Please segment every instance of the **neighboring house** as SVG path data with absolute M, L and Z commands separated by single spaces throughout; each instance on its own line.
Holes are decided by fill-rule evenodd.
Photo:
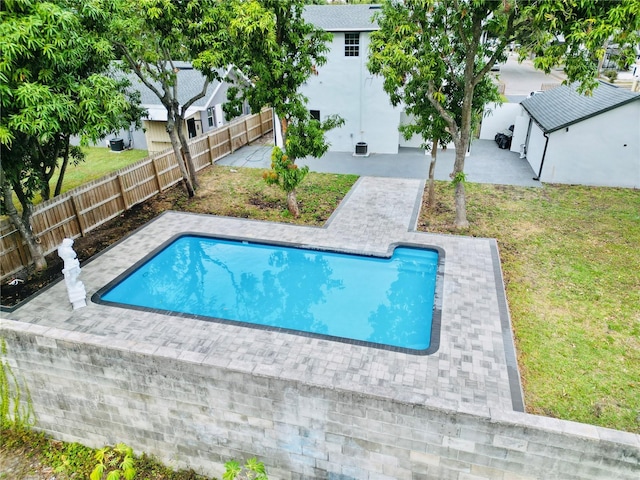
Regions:
M 399 145 L 410 145 L 401 138 L 398 128 L 402 121 L 406 121 L 401 108 L 392 107 L 387 93 L 383 89 L 383 77 L 371 74 L 367 68 L 370 32 L 380 29 L 373 19 L 380 6 L 355 4 L 351 5 L 310 5 L 305 7 L 304 14 L 305 20 L 333 34 L 326 64 L 317 69 L 317 75 L 313 75 L 301 89 L 301 93 L 309 99 L 308 106 L 313 116 L 322 119 L 333 114 L 339 114 L 346 122 L 343 126 L 330 131 L 326 135 L 331 151 L 356 152 L 356 147 L 359 143 L 358 153 L 363 153 L 363 148 L 368 153 L 397 153 Z M 421 142 L 416 141 L 412 145 L 418 147 Z
M 514 144 L 524 144 L 527 159 L 539 180 L 546 183 L 580 184 L 585 185 L 640 188 L 640 95 L 600 81 L 592 96 L 580 95 L 576 90 L 577 85 L 563 86 L 531 96 L 521 102 L 522 115 L 515 119 Z
M 133 74 L 128 74 L 134 88 L 141 93 L 141 106 L 147 110 L 147 116 L 143 121 L 143 130 L 124 134 L 124 143 L 126 149 L 128 138 L 133 139 L 132 148 L 148 150 L 150 154 L 171 148 L 170 140 L 166 131 L 167 111 L 157 96 L 148 88 Z M 197 136 L 210 130 L 221 126 L 227 122 L 222 106 L 227 101 L 227 91 L 230 85 L 225 81 L 220 82 L 214 80 L 209 85 L 204 97 L 193 103 L 187 110 L 185 117 L 185 131 L 189 138 Z M 187 62 L 173 62 L 178 70 L 178 99 L 181 105 L 202 91 L 205 79 L 202 73 L 194 68 Z M 222 75 L 235 81 L 239 78 L 234 71 L 230 69 Z M 247 109 L 244 113 L 250 113 Z

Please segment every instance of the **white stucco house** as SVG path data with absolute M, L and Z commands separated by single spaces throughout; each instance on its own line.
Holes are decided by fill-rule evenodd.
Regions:
M 579 184 L 585 185 L 640 188 L 640 95 L 601 81 L 591 96 L 580 95 L 576 90 L 577 85 L 562 86 L 531 96 L 521 102 L 522 112 L 516 119 L 512 145 L 524 144 L 527 159 L 539 180 L 546 183 Z
M 141 106 L 148 112 L 144 119 L 142 130 L 133 130 L 129 132 L 121 132 L 124 142 L 125 148 L 145 149 L 152 153 L 159 152 L 171 147 L 169 137 L 166 131 L 167 111 L 153 91 L 146 87 L 133 73 L 128 75 L 132 88 L 140 92 L 141 100 Z M 189 138 L 202 134 L 210 130 L 221 126 L 227 122 L 222 106 L 227 100 L 227 93 L 230 83 L 223 81 L 212 81 L 208 86 L 205 96 L 195 102 L 188 108 L 185 120 L 185 131 Z M 194 68 L 187 62 L 174 62 L 178 72 L 178 99 L 181 105 L 202 91 L 205 79 L 202 73 Z M 235 82 L 238 77 L 232 69 L 220 73 L 223 79 L 229 77 Z M 245 113 L 249 113 L 247 106 Z
M 333 34 L 326 63 L 317 69 L 317 75 L 313 75 L 301 89 L 301 93 L 308 98 L 308 106 L 314 116 L 321 119 L 334 114 L 340 115 L 345 121 L 344 125 L 327 133 L 331 151 L 354 152 L 363 153 L 363 148 L 368 153 L 397 153 L 399 145 L 404 144 L 398 129 L 403 116 L 401 108 L 392 106 L 388 96 L 383 89 L 383 78 L 370 73 L 367 68 L 370 33 L 379 28 L 373 18 L 374 14 L 380 10 L 378 5 L 310 5 L 305 7 L 304 14 L 305 20 Z M 414 146 L 420 146 L 418 141 Z

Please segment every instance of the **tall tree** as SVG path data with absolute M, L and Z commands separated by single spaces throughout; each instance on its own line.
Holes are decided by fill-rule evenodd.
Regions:
M 343 120 L 336 116 L 330 116 L 322 120 L 312 118 L 306 105 L 308 100 L 298 91 L 311 75 L 317 73 L 317 68 L 326 62 L 327 42 L 332 38 L 330 34 L 305 21 L 303 17 L 304 0 L 260 0 L 256 2 L 256 9 L 262 8 L 272 23 L 262 25 L 266 29 L 241 30 L 244 36 L 233 41 L 237 47 L 234 52 L 233 61 L 253 82 L 251 87 L 242 89 L 234 88 L 229 90 L 230 101 L 226 109 L 233 115 L 237 115 L 242 102 L 247 101 L 254 112 L 267 105 L 273 108 L 279 120 L 283 139 L 283 150 L 276 146 L 272 155 L 272 170 L 265 175 L 266 182 L 279 184 L 286 191 L 288 209 L 294 217 L 300 216 L 295 190 L 309 170 L 305 168 L 298 169 L 295 160 L 307 156 L 320 157 L 327 151 L 329 146 L 325 138 L 325 132 L 341 124 Z M 240 18 L 238 22 L 245 24 L 247 20 Z
M 100 39 L 89 33 L 86 26 L 91 20 L 93 12 L 80 8 L 71 8 L 70 3 L 63 0 L 43 2 L 17 1 L 5 2 L 0 14 L 0 89 L 1 112 L 0 133 L 2 164 L 0 171 L 0 182 L 2 186 L 2 212 L 7 214 L 26 242 L 37 270 L 45 269 L 46 263 L 43 252 L 33 234 L 30 222 L 35 194 L 40 191 L 46 199 L 49 194 L 49 181 L 61 157 L 63 169 L 70 155 L 78 157 L 78 152 L 69 145 L 71 135 L 79 135 L 83 142 L 97 141 L 109 133 L 129 125 L 130 115 L 135 109 L 125 94 L 125 86 L 106 75 L 110 59 L 109 50 Z M 17 196 L 22 208 L 21 213 L 13 206 L 12 191 Z
M 407 113 L 411 115 L 412 122 L 400 126 L 401 133 L 408 139 L 415 135 L 419 135 L 426 141 L 423 145 L 431 154 L 431 160 L 429 170 L 427 194 L 429 208 L 433 208 L 435 204 L 435 189 L 434 178 L 438 146 L 447 144 L 453 140 L 446 121 L 441 117 L 439 112 L 428 99 L 429 95 L 428 86 L 418 77 L 412 77 L 404 81 L 400 78 L 394 87 L 394 91 L 390 93 L 391 102 L 395 105 L 403 104 Z M 462 114 L 463 89 L 459 88 L 462 82 L 447 82 L 444 75 L 439 75 L 439 83 L 434 83 L 437 91 L 436 99 L 443 107 L 447 111 L 459 122 Z M 472 104 L 472 132 L 478 127 L 484 111 L 484 106 L 489 102 L 501 103 L 501 98 L 490 77 L 485 77 L 475 89 Z M 377 67 L 372 61 L 370 67 L 374 72 Z
M 386 0 L 378 17 L 379 31 L 372 33 L 370 49 L 372 71 L 383 75 L 385 88 L 390 93 L 404 89 L 407 83 L 417 82 L 423 84 L 426 94 L 424 98 L 444 121 L 456 147 L 456 155 L 452 177 L 455 183 L 456 227 L 468 227 L 464 181 L 465 155 L 471 140 L 474 109 L 491 97 L 477 94 L 476 90 L 485 85 L 491 66 L 506 59 L 506 46 L 513 41 L 522 45 L 521 55 L 531 52 L 536 54 L 534 65 L 548 72 L 554 66 L 562 64 L 570 82 L 579 81 L 586 94 L 597 85 L 595 78 L 598 55 L 603 54 L 602 46 L 607 38 L 623 46 L 624 55 L 629 55 L 631 50 L 627 47 L 638 43 L 640 0 L 613 0 L 609 2 L 590 0 L 408 0 L 401 2 Z M 461 95 L 459 103 L 448 101 L 446 89 Z M 459 116 L 451 107 L 459 104 Z
M 233 8 L 241 8 L 244 2 L 207 0 L 94 0 L 107 14 L 107 21 L 94 27 L 113 44 L 117 56 L 122 60 L 120 64 L 124 71 L 131 72 L 150 90 L 156 95 L 167 111 L 166 129 L 181 172 L 188 195 L 193 196 L 198 185 L 196 173 L 185 132 L 185 117 L 190 106 L 205 96 L 212 81 L 222 79 L 224 70 L 230 63 L 226 50 L 228 46 L 228 28 Z M 179 60 L 189 60 L 204 75 L 200 85 L 180 85 Z M 208 43 L 204 43 L 199 35 L 206 26 Z M 195 92 L 191 97 L 184 92 Z

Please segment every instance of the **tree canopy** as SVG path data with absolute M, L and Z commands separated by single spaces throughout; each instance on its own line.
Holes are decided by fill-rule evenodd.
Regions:
M 386 0 L 377 19 L 381 29 L 371 34 L 369 69 L 384 76 L 384 88 L 391 96 L 392 102 L 401 102 L 418 113 L 426 111 L 419 106 L 428 104 L 446 124 L 445 129 L 456 145 L 456 157 L 452 177 L 456 186 L 456 226 L 467 227 L 464 169 L 465 154 L 471 141 L 474 112 L 482 111 L 485 104 L 495 98 L 496 90 L 487 79 L 492 65 L 506 60 L 506 46 L 513 42 L 521 45 L 520 55 L 535 54 L 534 66 L 549 72 L 552 67 L 562 64 L 569 82 L 580 81 L 582 92 L 589 93 L 596 85 L 597 56 L 602 55 L 605 40 L 610 39 L 621 46 L 622 56 L 627 58 L 638 43 L 640 0 L 622 0 L 607 2 L 583 0 L 406 0 L 402 2 Z M 428 139 L 433 134 L 423 125 Z
M 97 141 L 107 134 L 129 126 L 131 120 L 135 119 L 137 111 L 126 91 L 126 83 L 114 79 L 107 74 L 111 58 L 109 45 L 101 38 L 91 33 L 87 27 L 94 19 L 94 12 L 90 7 L 62 0 L 41 2 L 16 0 L 4 2 L 0 15 L 0 102 L 1 112 L 0 135 L 2 162 L 0 173 L 3 192 L 2 207 L 26 240 L 38 269 L 46 267 L 43 254 L 33 235 L 30 224 L 33 197 L 40 190 L 46 199 L 49 194 L 49 181 L 61 158 L 65 167 L 70 156 L 80 159 L 81 153 L 69 145 L 71 136 L 78 135 L 82 142 Z M 22 215 L 18 214 L 12 200 L 12 190 L 22 205 Z
M 126 72 L 131 72 L 150 90 L 155 94 L 167 111 L 166 129 L 189 196 L 194 196 L 197 185 L 197 178 L 184 127 L 186 112 L 193 103 L 204 97 L 211 82 L 222 77 L 221 70 L 229 65 L 224 39 L 230 20 L 228 2 L 205 1 L 139 0 L 104 0 L 95 4 L 103 13 L 104 21 L 94 25 L 95 31 L 110 43 L 117 58 L 121 60 L 120 67 Z M 194 86 L 179 85 L 179 60 L 192 61 L 193 65 L 204 74 L 202 84 L 195 87 L 196 93 L 181 102 L 180 91 Z M 205 47 L 199 34 L 205 24 L 209 28 L 208 43 Z M 206 55 L 201 55 L 206 47 Z
M 265 106 L 272 107 L 279 119 L 284 143 L 284 152 L 277 146 L 272 155 L 272 170 L 264 175 L 267 182 L 279 184 L 287 193 L 289 210 L 295 217 L 299 214 L 295 190 L 309 169 L 298 169 L 295 160 L 309 155 L 316 157 L 322 156 L 328 148 L 324 133 L 341 124 L 342 120 L 334 115 L 321 120 L 312 118 L 307 107 L 307 100 L 298 89 L 326 62 L 327 42 L 332 38 L 330 34 L 303 19 L 304 2 L 300 0 L 257 0 L 253 14 L 270 20 L 254 30 L 243 29 L 244 37 L 236 37 L 233 43 L 237 47 L 234 51 L 233 62 L 252 82 L 251 87 L 242 89 L 229 89 L 229 103 L 226 108 L 233 115 L 238 114 L 241 103 L 247 101 L 255 113 Z M 240 19 L 245 25 L 247 19 Z

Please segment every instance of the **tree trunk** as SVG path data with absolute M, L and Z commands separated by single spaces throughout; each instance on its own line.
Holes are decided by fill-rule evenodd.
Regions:
M 467 228 L 469 225 L 466 214 L 466 197 L 464 185 L 464 180 L 459 177 L 464 175 L 464 161 L 466 154 L 466 150 L 465 143 L 456 140 L 456 159 L 454 165 L 454 169 L 451 175 L 452 178 L 455 183 L 455 204 L 456 208 L 455 227 L 460 228 Z
M 190 199 L 195 196 L 195 191 L 185 164 L 182 154 L 180 142 L 177 134 L 175 130 L 175 123 L 170 114 L 167 123 L 166 130 L 169 135 L 175 156 L 182 175 L 185 188 Z
M 597 73 L 596 78 L 599 78 L 602 72 L 603 65 L 607 50 L 610 42 L 610 38 L 607 38 L 604 42 L 602 47 L 604 52 L 602 57 L 599 60 L 597 66 Z
M 23 212 L 22 216 L 19 215 L 13 203 L 12 194 L 12 188 L 8 182 L 3 182 L 2 186 L 6 213 L 21 236 L 25 241 L 35 265 L 36 271 L 42 271 L 47 268 L 47 263 L 42 249 L 34 235 L 30 223 L 32 205 L 28 204 L 22 204 Z
M 70 137 L 66 135 L 65 141 L 63 161 L 61 165 L 58 179 L 56 185 L 54 193 L 54 197 L 60 195 L 64 177 L 68 165 L 70 150 Z
M 428 187 L 428 205 L 431 210 L 435 207 L 435 191 L 434 178 L 435 170 L 439 140 L 437 137 L 433 141 L 431 151 L 431 160 L 429 168 Z
M 62 141 L 59 135 L 56 135 L 54 140 L 43 148 L 42 146 L 37 147 L 39 158 L 41 182 L 41 186 L 40 191 L 42 200 L 45 201 L 51 199 L 51 191 L 49 183 L 55 171 L 60 150 L 60 142 Z
M 295 190 L 293 190 L 287 193 L 287 204 L 289 212 L 296 218 L 299 217 L 300 213 Z
M 455 187 L 455 199 L 456 211 L 455 226 L 458 228 L 467 228 L 469 224 L 466 213 L 466 204 L 465 187 L 463 181 L 459 181 Z
M 198 184 L 195 166 L 190 151 L 188 144 L 188 139 L 184 136 L 183 120 L 182 118 L 178 118 L 175 124 L 178 135 L 180 142 L 184 161 L 186 166 L 194 189 L 197 189 Z

